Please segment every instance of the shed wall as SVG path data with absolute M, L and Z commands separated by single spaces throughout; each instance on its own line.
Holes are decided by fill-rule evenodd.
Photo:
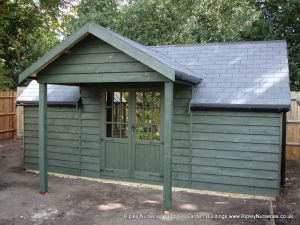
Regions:
M 54 172 L 76 175 L 80 175 L 80 115 L 75 107 L 60 107 L 62 106 L 55 107 L 48 107 L 48 161 L 49 171 Z M 24 164 L 26 169 L 38 169 L 38 107 L 24 106 Z
M 176 85 L 174 97 L 173 165 L 173 185 L 175 186 L 216 191 L 241 193 L 268 196 L 276 196 L 279 192 L 281 148 L 281 135 L 282 113 L 246 112 L 212 111 L 193 111 L 189 112 L 189 103 L 191 98 L 192 92 L 191 88 L 183 85 Z
M 270 196 L 276 196 L 279 189 L 280 153 L 281 143 L 281 113 L 235 112 L 209 111 L 189 111 L 189 104 L 192 93 L 192 88 L 182 85 L 175 85 L 174 98 L 173 139 L 173 153 L 172 158 L 173 186 L 217 191 L 243 193 Z M 81 86 L 82 106 L 78 108 L 61 106 L 57 107 L 49 106 L 48 121 L 48 145 L 49 171 L 83 176 L 100 177 L 101 152 L 101 98 L 99 86 Z M 25 106 L 24 135 L 24 161 L 26 169 L 38 169 L 38 114 L 37 107 Z
M 101 156 L 100 139 L 100 120 L 101 116 L 100 107 L 101 97 L 99 94 L 99 88 L 94 86 L 82 86 L 81 91 L 82 107 L 54 106 L 48 107 L 48 163 L 50 172 L 64 173 L 68 174 L 95 177 L 99 177 Z M 24 164 L 26 169 L 38 169 L 38 108 L 35 106 L 24 106 Z
M 276 196 L 279 189 L 279 182 L 281 139 L 281 114 L 277 113 L 257 113 L 235 112 L 198 111 L 193 113 L 192 118 L 192 145 L 191 178 L 192 182 L 191 186 L 194 188 L 206 189 L 219 191 L 232 192 L 270 196 Z

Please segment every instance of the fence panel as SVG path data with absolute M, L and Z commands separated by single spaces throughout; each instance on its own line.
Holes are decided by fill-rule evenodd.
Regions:
M 18 106 L 16 110 L 17 126 L 17 138 L 19 139 L 23 137 L 24 131 L 24 107 L 22 106 Z M 17 96 L 18 98 L 25 89 L 25 87 L 18 87 L 17 90 Z
M 297 103 L 296 99 L 299 95 L 300 97 L 300 92 L 291 92 L 291 108 L 290 112 L 287 113 L 287 132 L 286 159 L 289 160 L 295 160 L 300 161 L 300 107 Z
M 16 137 L 16 103 L 15 105 L 16 99 L 16 93 L 11 91 L 0 91 L 0 140 L 8 139 L 12 139 Z

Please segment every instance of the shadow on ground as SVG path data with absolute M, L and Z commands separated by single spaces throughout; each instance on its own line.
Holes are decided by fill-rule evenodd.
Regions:
M 174 210 L 171 215 L 163 216 L 161 209 L 162 194 L 160 190 L 115 184 L 102 183 L 84 180 L 49 176 L 49 194 L 45 196 L 38 194 L 38 175 L 25 171 L 22 166 L 22 154 L 19 141 L 0 141 L 0 225 L 25 225 L 60 224 L 69 225 L 110 224 L 166 224 L 226 224 L 271 224 L 268 219 L 245 219 L 223 218 L 231 215 L 252 214 L 269 215 L 269 205 L 268 201 L 248 199 L 239 199 L 206 195 L 202 194 L 188 193 L 182 191 L 173 193 L 173 200 Z M 277 219 L 275 224 L 299 224 L 300 219 L 296 212 L 300 212 L 299 203 L 300 203 L 299 186 L 300 166 L 289 162 L 287 172 L 287 186 L 277 201 L 273 203 L 275 214 L 293 215 L 293 219 Z M 215 216 L 220 216 L 220 218 L 210 218 Z

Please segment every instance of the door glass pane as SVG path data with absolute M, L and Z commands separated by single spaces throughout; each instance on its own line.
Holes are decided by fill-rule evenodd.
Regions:
M 151 124 L 152 114 L 152 109 L 150 108 L 145 108 L 144 111 L 144 123 Z
M 160 92 L 142 91 L 144 92 L 136 92 L 136 116 L 135 120 L 136 124 L 136 139 L 141 140 L 160 140 Z
M 138 124 L 142 124 L 143 118 L 143 108 L 136 108 L 136 123 Z
M 151 140 L 152 136 L 151 132 L 152 134 L 151 124 L 145 124 L 144 127 L 144 140 Z
M 136 127 L 135 131 L 136 135 L 136 139 L 140 140 L 143 139 L 143 126 L 141 124 L 137 124 Z
M 155 140 L 160 140 L 160 126 L 156 124 L 152 124 L 152 139 Z
M 128 125 L 126 124 L 121 124 L 121 138 L 128 138 Z
M 160 108 L 154 108 L 153 111 L 152 123 L 156 124 L 160 124 Z
M 113 96 L 113 92 L 106 92 L 106 105 L 107 107 L 111 107 L 112 106 Z
M 142 107 L 143 101 L 143 92 L 136 92 L 136 102 L 137 106 L 138 106 Z
M 113 121 L 112 118 L 113 120 L 112 112 L 112 108 L 111 107 L 107 107 L 106 110 L 106 122 L 112 122 Z
M 112 124 L 107 123 L 106 126 L 106 137 L 112 137 Z
M 153 107 L 158 108 L 160 108 L 160 92 L 153 92 Z
M 114 123 L 113 126 L 113 137 L 116 138 L 120 138 L 121 129 L 120 128 L 120 124 Z
M 121 114 L 120 118 L 122 123 L 128 123 L 128 101 L 129 93 L 127 92 L 121 92 L 120 103 L 121 103 L 120 106 L 120 116 Z
M 129 93 L 127 92 L 106 92 L 106 137 L 121 138 L 128 138 L 128 101 Z

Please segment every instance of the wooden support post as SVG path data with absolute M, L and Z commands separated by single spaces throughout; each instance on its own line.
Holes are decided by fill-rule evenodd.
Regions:
M 40 194 L 46 194 L 48 191 L 48 184 L 47 163 L 47 84 L 41 83 L 39 85 L 39 140 L 39 176 Z
M 164 129 L 163 127 L 164 133 L 164 170 L 163 193 L 163 208 L 165 212 L 171 210 L 172 206 L 172 134 L 173 112 L 173 82 L 165 82 L 164 85 Z

